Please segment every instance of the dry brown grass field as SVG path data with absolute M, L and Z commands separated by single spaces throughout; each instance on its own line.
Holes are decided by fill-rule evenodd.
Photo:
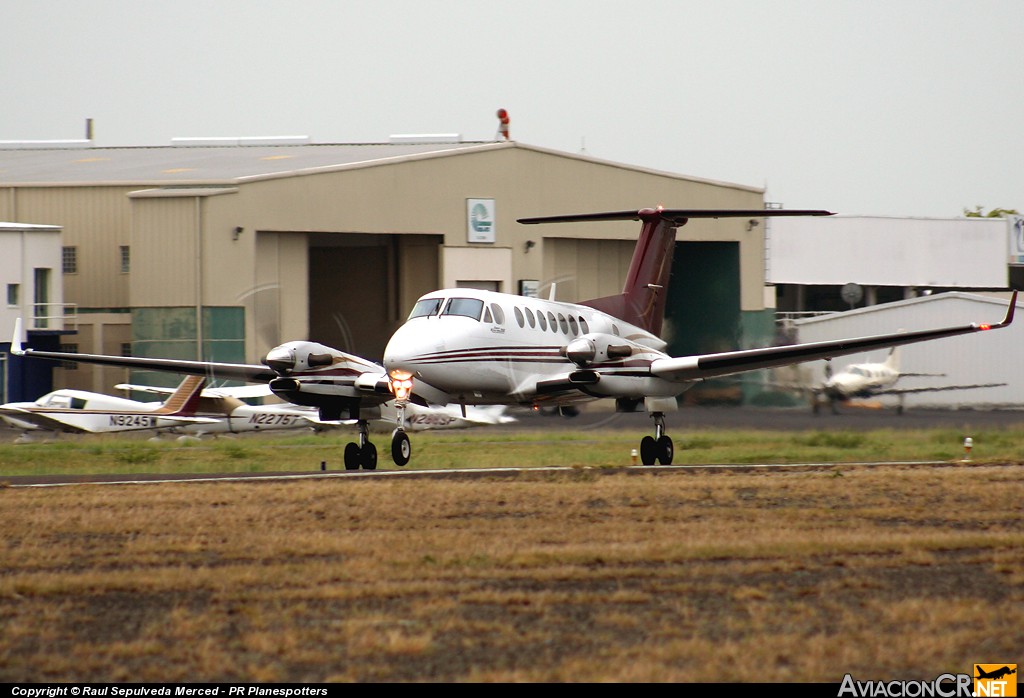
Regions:
M 839 682 L 846 672 L 858 679 L 921 679 L 970 671 L 974 662 L 1020 662 L 1024 639 L 1024 466 L 991 464 L 780 470 L 671 471 L 588 468 L 504 476 L 332 479 L 281 482 L 174 484 L 0 489 L 0 682 L 102 681 L 475 682 Z

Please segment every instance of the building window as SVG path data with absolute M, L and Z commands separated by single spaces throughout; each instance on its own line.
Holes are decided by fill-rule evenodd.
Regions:
M 78 353 L 78 343 L 71 343 L 69 344 L 61 344 L 60 351 L 66 353 Z M 74 361 L 61 361 L 61 367 L 67 370 L 76 370 L 78 367 L 78 363 Z
M 130 342 L 128 343 L 121 343 L 121 357 L 132 357 L 132 346 Z
M 20 288 L 20 284 L 7 284 L 7 304 L 10 306 L 15 306 L 19 305 Z
M 77 247 L 71 246 L 66 246 L 62 248 L 62 271 L 66 274 L 73 274 L 77 273 Z
M 130 270 L 130 250 L 129 246 L 119 246 L 120 254 L 120 269 L 121 273 L 128 273 Z

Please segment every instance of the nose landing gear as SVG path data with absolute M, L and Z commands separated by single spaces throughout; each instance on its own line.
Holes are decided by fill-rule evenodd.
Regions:
M 397 413 L 396 422 L 396 428 L 392 435 L 391 453 L 393 461 L 399 466 L 405 466 L 411 458 L 411 442 L 404 430 L 406 425 L 405 414 L 413 383 L 411 374 L 400 371 L 393 371 L 390 376 L 389 386 L 396 399 L 395 404 Z

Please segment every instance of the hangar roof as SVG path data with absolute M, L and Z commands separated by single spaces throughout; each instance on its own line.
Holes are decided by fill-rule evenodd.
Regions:
M 404 161 L 510 148 L 519 148 L 631 170 L 760 193 L 761 188 L 670 173 L 532 146 L 513 141 L 496 142 L 313 144 L 287 145 L 187 145 L 140 147 L 94 147 L 86 145 L 55 147 L 16 147 L 0 142 L 0 186 L 146 186 L 233 185 L 251 181 L 386 164 Z
M 293 145 L 160 146 L 154 147 L 0 148 L 0 184 L 39 185 L 152 184 L 235 183 L 244 178 L 284 176 L 294 173 L 428 155 L 432 156 L 478 149 L 483 143 L 440 143 Z

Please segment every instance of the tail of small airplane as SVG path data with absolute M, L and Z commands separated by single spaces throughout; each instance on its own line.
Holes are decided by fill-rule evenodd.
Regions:
M 205 381 L 204 377 L 191 375 L 186 377 L 172 395 L 166 400 L 162 406 L 153 412 L 153 414 L 168 416 L 194 416 L 197 410 Z
M 902 348 L 897 346 L 892 348 L 889 355 L 884 363 L 886 367 L 891 369 L 898 374 L 900 371 L 900 349 Z
M 640 220 L 642 225 L 622 293 L 617 295 L 583 301 L 579 304 L 595 308 L 659 336 L 662 329 L 677 228 L 683 226 L 692 218 L 758 218 L 768 216 L 832 216 L 831 212 L 818 210 L 787 210 L 779 209 L 745 210 L 669 209 L 659 208 L 653 209 L 519 219 L 520 223 L 529 224 L 551 222 L 582 222 L 624 220 Z

